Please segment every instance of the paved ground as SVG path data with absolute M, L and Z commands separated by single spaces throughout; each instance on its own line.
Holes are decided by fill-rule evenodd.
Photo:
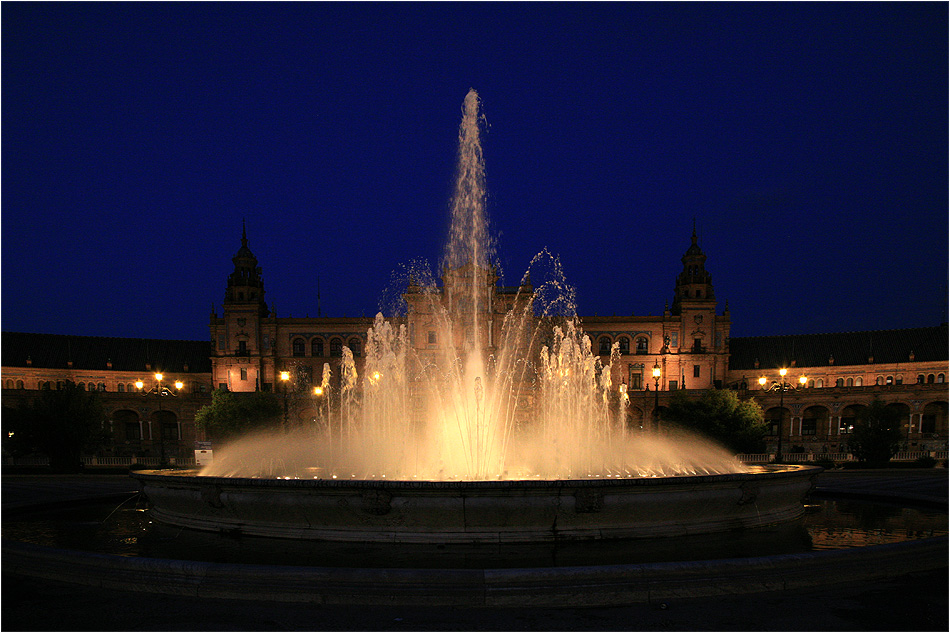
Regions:
M 664 604 L 603 608 L 478 608 L 329 606 L 243 602 L 114 591 L 3 575 L 0 626 L 4 631 L 35 630 L 57 631 L 80 630 L 111 631 L 146 630 L 238 631 L 325 630 L 392 631 L 455 630 L 484 631 L 577 630 L 704 631 L 948 631 L 948 574 L 945 570 L 858 585 L 834 585 L 819 589 L 673 601 Z M 863 471 L 834 471 L 821 475 L 818 489 L 881 497 L 910 496 L 933 503 L 947 503 L 948 473 L 943 469 L 925 470 Z M 7 511 L 28 503 L 45 502 L 59 503 L 77 498 L 135 490 L 135 483 L 122 476 L 84 474 L 76 476 L 44 476 L 4 475 L 2 482 L 2 508 Z

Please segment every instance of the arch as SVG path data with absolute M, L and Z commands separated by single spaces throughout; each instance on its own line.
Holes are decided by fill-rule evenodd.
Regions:
M 771 407 L 765 411 L 763 416 L 766 424 L 766 435 L 769 436 L 777 437 L 781 427 L 783 437 L 789 435 L 790 431 L 790 410 L 786 407 L 781 407 Z
M 306 428 L 314 428 L 318 419 L 318 413 L 315 408 L 305 407 L 298 411 L 295 416 L 295 422 L 299 427 Z
M 948 426 L 948 403 L 939 401 L 929 403 L 923 408 L 921 416 L 920 433 L 927 439 L 935 439 L 942 434 L 946 434 Z
M 830 417 L 830 411 L 826 407 L 819 405 L 813 405 L 805 409 L 802 414 L 800 432 L 801 437 L 807 437 L 826 436 L 828 433 L 828 428 Z
M 847 406 L 842 409 L 839 421 L 838 430 L 838 435 L 847 435 L 853 432 L 855 423 L 861 412 L 866 406 L 862 404 L 853 404 Z
M 297 337 L 292 340 L 292 355 L 295 357 L 301 357 L 305 356 L 305 343 L 303 338 Z
M 840 377 L 836 379 L 835 384 L 836 387 L 843 387 L 844 385 L 844 378 Z
M 906 403 L 894 402 L 886 405 L 887 408 L 897 411 L 900 417 L 899 422 L 899 426 L 902 430 L 902 432 L 905 436 L 909 430 L 910 418 L 910 407 Z
M 917 384 L 924 384 L 925 380 L 925 376 L 923 374 L 919 374 L 916 380 Z
M 15 384 L 13 379 L 7 379 L 4 383 L 4 389 L 13 389 Z
M 610 355 L 611 341 L 610 337 L 606 336 L 601 336 L 598 340 L 598 351 L 599 355 Z
M 945 382 L 945 376 L 942 372 L 937 375 L 936 383 L 941 384 Z
M 25 389 L 25 385 L 23 380 L 19 379 L 16 382 L 16 389 Z
M 935 382 L 935 375 L 933 374 L 928 374 L 927 377 L 927 384 L 934 384 Z
M 620 354 L 624 355 L 628 355 L 630 352 L 630 341 L 629 337 L 625 336 L 618 337 L 619 349 Z
M 854 378 L 852 377 L 848 377 L 846 381 L 846 385 L 847 387 L 851 387 L 854 386 Z
M 352 353 L 354 357 L 358 357 L 362 355 L 362 350 L 361 339 L 357 337 L 351 337 L 348 342 L 348 346 Z
M 816 380 L 814 386 L 817 388 L 823 388 L 824 386 L 824 380 L 821 378 L 817 379 Z
M 625 423 L 627 430 L 640 431 L 644 429 L 645 420 L 646 418 L 644 410 L 637 406 L 630 406 L 627 410 Z
M 316 357 L 324 357 L 325 348 L 324 339 L 321 337 L 314 337 L 311 341 L 311 356 Z
M 880 375 L 876 377 L 875 385 L 879 386 L 883 386 L 884 384 L 884 376 Z
M 124 393 L 125 391 L 125 387 L 124 383 L 118 383 L 117 386 L 117 392 L 120 393 Z
M 137 412 L 126 409 L 120 409 L 112 413 L 112 420 L 116 437 L 126 442 L 133 441 L 138 441 L 142 439 L 142 427 L 140 418 Z
M 636 339 L 636 354 L 647 354 L 649 346 L 649 339 L 644 336 L 638 336 Z
M 164 442 L 167 441 L 177 441 L 181 439 L 181 432 L 179 421 L 174 412 L 165 410 L 151 412 L 150 420 L 153 425 L 152 434 L 152 439 L 159 439 Z
M 854 385 L 859 387 L 864 385 L 863 384 L 863 379 L 860 375 L 854 379 Z
M 330 340 L 330 357 L 338 357 L 342 356 L 342 345 L 343 347 L 342 339 L 338 337 L 335 337 Z

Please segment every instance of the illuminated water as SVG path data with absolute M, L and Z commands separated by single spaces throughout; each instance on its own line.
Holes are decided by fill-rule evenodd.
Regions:
M 425 266 L 412 266 L 403 300 L 412 320 L 376 318 L 363 352 L 365 363 L 360 376 L 351 350 L 344 348 L 338 377 L 325 364 L 321 380 L 322 395 L 312 403 L 318 413 L 310 427 L 244 439 L 215 452 L 215 462 L 200 474 L 218 476 L 422 479 L 433 480 L 558 479 L 667 476 L 743 472 L 745 468 L 722 448 L 682 432 L 657 434 L 628 424 L 629 401 L 621 386 L 612 384 L 612 366 L 621 360 L 616 346 L 605 367 L 575 316 L 573 292 L 564 279 L 558 260 L 545 252 L 536 256 L 516 289 L 498 287 L 498 269 L 486 209 L 486 182 L 478 96 L 473 89 L 465 97 L 459 133 L 457 174 L 451 208 L 451 228 L 440 268 L 441 286 Z

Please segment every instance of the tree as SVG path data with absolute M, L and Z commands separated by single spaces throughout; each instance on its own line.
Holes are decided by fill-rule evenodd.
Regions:
M 76 472 L 81 466 L 81 456 L 84 451 L 93 451 L 105 444 L 109 436 L 107 431 L 105 410 L 98 392 L 88 392 L 67 381 L 61 389 L 41 391 L 32 401 L 27 401 L 12 409 L 7 409 L 4 421 L 4 434 L 9 440 L 8 445 L 17 453 L 39 452 L 48 455 L 51 469 L 62 472 Z
M 206 430 L 213 438 L 226 439 L 250 432 L 278 426 L 283 414 L 283 408 L 279 398 L 274 393 L 258 391 L 246 393 L 238 393 L 222 390 L 213 391 L 212 403 L 199 409 L 195 416 L 195 427 Z
M 900 412 L 888 406 L 882 401 L 876 399 L 858 413 L 849 443 L 849 449 L 859 461 L 877 464 L 883 464 L 889 461 L 898 451 L 901 443 Z
M 764 437 L 766 426 L 762 409 L 753 399 L 740 400 L 734 391 L 721 389 L 706 390 L 699 399 L 690 398 L 684 390 L 674 391 L 669 405 L 663 413 L 663 420 L 675 423 L 684 428 L 698 432 L 724 445 L 737 453 L 746 453 L 759 452 L 764 449 Z

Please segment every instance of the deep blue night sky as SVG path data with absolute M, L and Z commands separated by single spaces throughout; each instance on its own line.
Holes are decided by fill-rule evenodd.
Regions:
M 568 280 L 577 287 L 579 314 L 660 314 L 671 295 L 695 219 L 720 304 L 729 300 L 735 336 L 846 331 L 935 325 L 948 320 L 948 9 L 947 3 L 580 3 L 356 3 L 2 3 L 2 329 L 12 331 L 205 340 L 210 307 L 220 305 L 245 218 L 250 245 L 263 269 L 267 298 L 281 316 L 316 316 L 318 278 L 323 315 L 375 315 L 394 269 L 414 258 L 438 261 L 445 238 L 462 101 L 469 87 L 479 91 L 488 125 L 484 143 L 491 215 L 506 283 L 516 284 L 532 256 L 545 247 L 560 256 Z

